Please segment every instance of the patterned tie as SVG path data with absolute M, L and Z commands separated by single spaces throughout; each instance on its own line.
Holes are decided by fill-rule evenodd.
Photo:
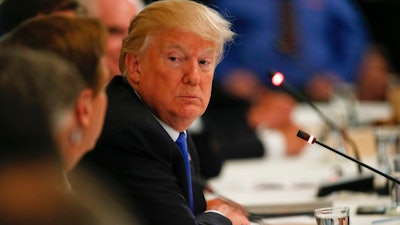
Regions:
M 194 205 L 192 187 L 191 176 L 190 163 L 186 140 L 184 132 L 180 132 L 178 139 L 177 138 L 176 143 L 179 147 L 183 156 L 184 160 L 187 178 L 188 187 L 189 205 L 192 212 L 194 212 Z

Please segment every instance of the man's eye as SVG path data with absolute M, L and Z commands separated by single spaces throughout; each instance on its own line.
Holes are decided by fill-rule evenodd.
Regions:
M 116 27 L 111 27 L 109 28 L 108 29 L 108 33 L 111 35 L 124 35 L 125 31 L 124 33 L 124 30 Z
M 176 57 L 169 57 L 170 60 L 176 62 L 174 61 L 178 61 L 178 58 Z
M 203 65 L 208 65 L 211 63 L 209 61 L 205 60 L 201 60 L 199 63 Z

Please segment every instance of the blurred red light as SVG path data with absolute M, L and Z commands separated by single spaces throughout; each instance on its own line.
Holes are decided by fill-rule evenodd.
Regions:
M 281 86 L 284 81 L 284 76 L 281 72 L 277 72 L 273 74 L 272 77 L 271 81 L 274 86 Z

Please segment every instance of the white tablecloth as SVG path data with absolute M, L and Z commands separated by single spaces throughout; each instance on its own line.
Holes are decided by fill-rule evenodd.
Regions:
M 337 170 L 349 176 L 357 174 L 357 165 L 353 162 L 340 157 L 316 144 L 306 146 L 302 154 L 297 157 L 268 157 L 256 159 L 236 160 L 229 160 L 223 165 L 221 173 L 218 177 L 210 180 L 209 184 L 216 193 L 231 199 L 245 206 L 251 211 L 259 212 L 263 211 L 274 212 L 304 208 L 317 208 L 332 205 L 342 205 L 351 207 L 351 225 L 366 225 L 386 217 L 380 216 L 363 216 L 355 215 L 355 210 L 359 204 L 388 204 L 388 199 L 374 195 L 347 193 L 334 194 L 324 198 L 317 198 L 316 193 L 321 182 L 327 182 L 338 178 Z M 294 110 L 293 119 L 302 129 L 312 134 L 320 132 L 323 122 L 315 112 L 307 105 L 300 105 Z M 365 124 L 371 121 L 389 118 L 392 112 L 389 104 L 383 103 L 364 103 L 357 106 L 357 118 L 360 123 Z M 265 219 L 266 224 L 280 224 L 283 220 L 285 224 L 315 224 L 314 218 L 305 216 Z M 358 142 L 366 144 L 370 148 L 367 152 L 371 153 L 373 147 L 370 133 L 371 129 L 362 126 L 352 129 L 353 133 Z M 374 155 L 363 156 L 363 162 L 374 164 Z M 318 105 L 322 112 L 329 114 L 331 106 L 327 105 Z M 281 146 L 277 142 L 274 146 Z M 362 138 L 356 135 L 362 134 Z

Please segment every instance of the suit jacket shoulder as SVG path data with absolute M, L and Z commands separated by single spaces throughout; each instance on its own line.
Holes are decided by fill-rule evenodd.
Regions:
M 205 202 L 201 187 L 195 178 L 193 184 L 193 189 L 195 205 L 195 217 L 190 210 L 187 203 L 188 195 L 188 190 L 183 160 L 182 156 L 178 147 L 158 122 L 129 85 L 122 77 L 115 77 L 107 87 L 108 105 L 103 131 L 94 149 L 85 157 L 85 161 L 95 165 L 115 179 L 117 184 L 121 186 L 128 203 L 133 203 L 132 207 L 141 215 L 148 224 L 189 224 L 230 224 L 229 220 L 217 213 L 204 213 L 205 207 Z M 192 158 L 192 177 L 197 178 L 198 160 L 193 144 L 189 138 L 188 145 Z

